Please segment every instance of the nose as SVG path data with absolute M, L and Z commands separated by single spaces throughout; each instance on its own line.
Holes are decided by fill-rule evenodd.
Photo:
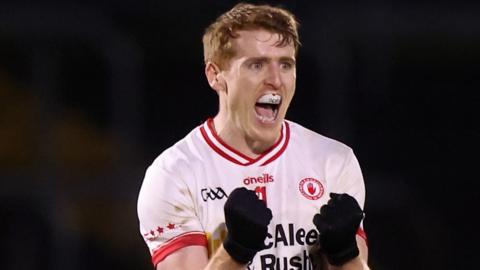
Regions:
M 281 71 L 279 66 L 273 63 L 270 63 L 268 69 L 268 73 L 265 79 L 265 84 L 266 84 L 276 90 L 280 89 L 283 83 L 281 75 Z

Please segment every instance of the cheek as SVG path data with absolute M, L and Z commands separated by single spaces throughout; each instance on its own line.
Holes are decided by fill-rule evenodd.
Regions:
M 238 84 L 234 86 L 236 87 L 230 89 L 228 97 L 230 108 L 234 111 L 239 112 L 247 110 L 249 108 L 250 100 L 248 95 L 245 90 L 245 88 L 242 84 Z
M 294 72 L 289 79 L 289 83 L 290 85 L 293 89 L 293 90 L 295 89 L 296 81 L 296 72 Z
M 290 82 L 291 83 L 287 86 L 286 97 L 286 101 L 285 99 L 287 106 L 285 107 L 285 111 L 287 110 L 294 96 L 295 92 L 296 85 L 294 80 Z
M 283 84 L 287 87 L 287 89 L 293 88 L 295 87 L 296 79 L 296 72 L 295 70 L 291 70 L 289 71 L 285 71 L 285 72 L 282 77 Z
M 287 87 L 287 95 L 288 95 L 290 100 L 291 100 L 295 92 L 296 86 L 296 81 L 294 76 L 293 79 L 289 80 Z
M 236 89 L 235 94 L 237 98 L 237 99 L 242 100 L 245 102 L 251 99 L 252 96 L 254 92 L 255 86 L 255 81 L 254 83 L 251 79 L 245 78 L 238 80 L 236 84 Z

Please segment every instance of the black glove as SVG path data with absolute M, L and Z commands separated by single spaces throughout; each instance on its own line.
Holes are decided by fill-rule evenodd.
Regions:
M 231 192 L 224 206 L 224 210 L 226 225 L 228 232 L 227 236 L 223 243 L 224 248 L 233 259 L 241 264 L 245 264 L 252 260 L 257 252 L 265 248 L 264 242 L 267 235 L 267 227 L 272 217 L 272 213 L 265 203 L 258 198 L 255 192 L 242 187 L 236 189 Z
M 355 198 L 345 193 L 343 194 L 330 193 L 330 199 L 327 204 L 321 207 L 320 212 L 314 216 L 313 221 L 320 234 L 319 239 L 321 250 L 326 256 L 328 261 L 331 265 L 340 266 L 358 256 L 359 252 L 356 241 L 356 233 L 363 218 L 363 212 Z

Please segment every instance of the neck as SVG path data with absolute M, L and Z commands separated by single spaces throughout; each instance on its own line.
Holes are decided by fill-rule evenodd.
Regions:
M 227 144 L 243 154 L 251 158 L 256 158 L 263 153 L 275 143 L 278 138 L 274 141 L 270 143 L 254 140 L 248 137 L 243 131 L 239 129 L 234 125 L 227 123 L 232 123 L 232 121 L 228 121 L 225 117 L 219 114 L 213 119 L 213 122 L 217 135 Z

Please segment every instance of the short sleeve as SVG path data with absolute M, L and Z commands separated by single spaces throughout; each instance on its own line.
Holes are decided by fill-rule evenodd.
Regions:
M 188 186 L 180 173 L 182 168 L 166 163 L 165 159 L 159 158 L 147 169 L 139 194 L 137 209 L 140 226 L 140 231 L 143 238 L 147 245 L 152 256 L 152 262 L 155 265 L 164 260 L 167 256 L 184 247 L 196 245 L 207 246 L 206 236 L 195 210 L 195 204 Z
M 335 191 L 337 193 L 346 193 L 354 197 L 357 201 L 361 208 L 364 209 L 365 199 L 365 186 L 363 177 L 361 169 L 358 161 L 356 157 L 350 148 L 346 156 L 345 161 L 336 184 Z M 357 234 L 366 240 L 367 238 L 366 234 L 363 228 L 363 220 L 357 233 Z
M 364 208 L 365 198 L 365 188 L 364 181 L 361 169 L 358 161 L 356 157 L 350 148 L 346 155 L 343 166 L 336 184 L 335 189 L 337 193 L 346 193 L 354 197 L 362 208 Z

